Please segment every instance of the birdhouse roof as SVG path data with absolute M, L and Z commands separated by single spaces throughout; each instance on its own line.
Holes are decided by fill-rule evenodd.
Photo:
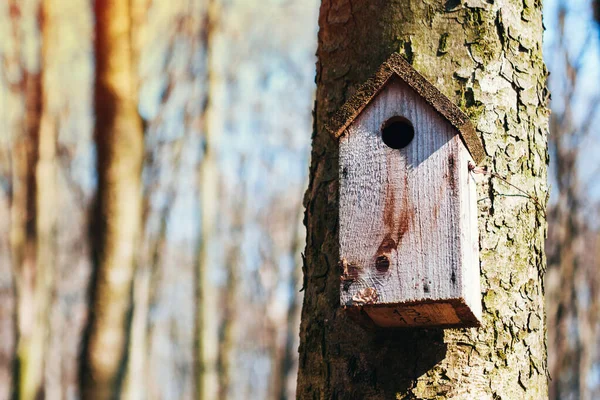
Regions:
M 419 73 L 398 53 L 394 53 L 383 63 L 375 74 L 369 80 L 359 87 L 357 91 L 335 114 L 326 128 L 334 137 L 339 138 L 344 131 L 374 98 L 390 80 L 393 76 L 397 76 L 414 90 L 452 125 L 458 130 L 464 143 L 476 163 L 480 163 L 486 157 L 483 145 L 474 128 L 468 116 L 424 77 Z

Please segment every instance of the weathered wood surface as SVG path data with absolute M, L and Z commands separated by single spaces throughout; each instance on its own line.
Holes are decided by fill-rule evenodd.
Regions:
M 372 311 L 379 316 L 389 309 L 390 319 L 376 319 L 385 325 L 407 326 L 411 325 L 476 324 L 481 315 L 479 276 L 477 222 L 473 217 L 476 213 L 475 184 L 468 170 L 468 164 L 472 159 L 463 144 L 457 130 L 419 95 L 398 78 L 393 78 L 352 123 L 340 140 L 339 174 L 340 178 L 340 256 L 347 271 L 341 282 L 341 304 L 351 307 L 367 288 L 374 288 L 377 294 L 376 305 L 399 305 L 410 302 L 412 309 L 421 302 L 452 302 L 452 307 L 436 307 L 438 312 L 428 312 L 426 317 L 414 310 L 414 317 L 406 318 L 393 308 L 387 307 Z M 413 124 L 415 135 L 411 143 L 403 149 L 392 149 L 381 140 L 381 128 L 386 121 L 395 116 L 405 117 Z M 372 306 L 365 306 L 366 312 L 370 315 Z

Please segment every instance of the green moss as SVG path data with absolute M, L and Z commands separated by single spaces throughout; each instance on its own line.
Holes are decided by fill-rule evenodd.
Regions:
M 445 32 L 447 33 L 443 33 L 440 37 L 437 54 L 440 55 L 446 54 L 448 51 L 448 43 L 449 33 Z
M 524 0 L 523 3 L 523 10 L 521 14 L 521 18 L 525 21 L 531 21 L 533 18 L 535 13 L 535 9 L 531 7 L 530 3 L 533 1 L 529 0 Z
M 486 308 L 491 309 L 495 308 L 497 301 L 498 296 L 496 292 L 492 290 L 489 290 L 485 295 L 483 301 L 484 304 Z
M 411 64 L 413 64 L 414 56 L 412 45 L 410 38 L 406 39 L 404 39 L 398 38 L 398 52 L 404 56 L 407 61 Z
M 481 38 L 485 34 L 484 23 L 484 10 L 480 8 L 465 8 L 465 14 L 464 25 L 467 30 L 467 34 L 473 36 Z
M 465 14 L 463 25 L 467 28 L 468 35 L 467 40 L 471 54 L 474 60 L 480 63 L 485 64 L 497 58 L 501 51 L 501 43 L 502 38 L 498 36 L 498 29 L 496 25 L 496 14 L 492 12 L 484 10 L 480 8 L 467 8 Z
M 505 360 L 507 359 L 505 351 L 502 349 L 498 349 L 496 353 L 499 359 L 503 361 L 507 361 Z
M 463 86 L 457 93 L 459 96 L 458 106 L 467 114 L 472 121 L 477 121 L 482 113 L 484 112 L 484 107 L 481 101 L 477 100 L 473 88 Z

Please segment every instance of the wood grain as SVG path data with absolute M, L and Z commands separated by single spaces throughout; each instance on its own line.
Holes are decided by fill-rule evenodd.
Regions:
M 412 321 L 411 325 L 434 325 L 457 324 L 456 317 L 464 324 L 477 325 L 481 312 L 480 300 L 475 185 L 469 176 L 468 163 L 472 159 L 455 128 L 400 79 L 392 78 L 384 89 L 363 111 L 340 139 L 339 173 L 340 177 L 340 256 L 344 267 L 341 286 L 341 304 L 352 307 L 367 288 L 375 288 L 377 295 L 374 305 L 366 304 L 365 310 L 377 324 L 397 326 L 404 324 L 397 318 L 382 318 L 385 309 L 394 314 L 394 308 L 375 308 L 381 305 L 432 303 L 448 303 L 451 307 L 440 305 L 434 311 L 428 312 L 428 324 Z M 383 123 L 395 115 L 407 118 L 414 125 L 415 137 L 407 147 L 398 150 L 390 148 L 383 143 L 380 132 Z M 389 268 L 378 268 L 378 261 L 387 256 Z

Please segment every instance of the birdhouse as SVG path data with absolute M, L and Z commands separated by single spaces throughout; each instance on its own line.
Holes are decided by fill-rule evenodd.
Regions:
M 340 297 L 342 305 L 366 315 L 376 325 L 384 327 L 449 326 L 455 327 L 478 326 L 481 318 L 481 304 L 476 191 L 476 185 L 470 169 L 484 159 L 484 149 L 468 117 L 433 85 L 422 76 L 398 54 L 393 54 L 334 116 L 327 128 L 339 141 L 339 209 Z

